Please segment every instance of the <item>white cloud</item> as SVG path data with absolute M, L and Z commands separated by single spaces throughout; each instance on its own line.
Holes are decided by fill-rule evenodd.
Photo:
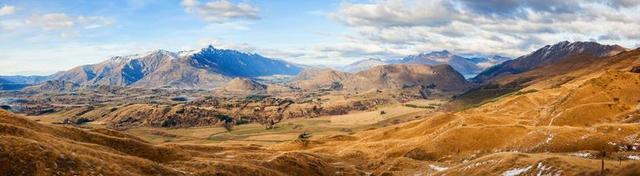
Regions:
M 29 18 L 28 23 L 31 24 L 38 26 L 44 29 L 45 30 L 50 30 L 59 29 L 72 28 L 76 24 L 73 18 L 63 13 L 48 13 L 50 14 L 46 14 L 38 16 L 33 16 Z
M 328 16 L 355 31 L 345 37 L 344 42 L 349 44 L 341 47 L 325 47 L 345 58 L 365 58 L 383 55 L 399 55 L 446 49 L 464 53 L 495 54 L 518 56 L 548 44 L 566 40 L 594 40 L 609 44 L 614 43 L 631 47 L 640 40 L 640 8 L 637 0 L 617 0 L 613 1 L 597 0 L 580 1 L 574 0 L 494 0 L 490 1 L 456 0 L 452 1 L 438 0 L 423 1 L 387 0 L 380 0 L 363 3 L 344 3 L 333 13 Z
M 607 1 L 605 0 L 605 3 L 609 3 L 609 5 L 616 7 L 631 7 L 640 5 L 640 0 L 611 0 Z
M 22 26 L 22 22 L 21 22 L 17 20 L 7 19 L 9 20 L 4 19 L 0 19 L 0 30 L 13 30 L 21 26 Z M 14 14 L 16 10 L 14 6 L 4 5 L 0 8 L 0 17 L 8 15 Z
M 384 27 L 403 26 L 426 25 L 437 25 L 449 22 L 454 14 L 450 13 L 450 6 L 440 0 L 426 1 L 416 1 L 415 4 L 409 4 L 401 0 L 388 0 L 370 4 L 357 4 L 345 3 L 341 4 L 338 12 L 332 15 L 333 17 L 350 26 L 369 26 Z
M 201 17 L 206 21 L 216 23 L 224 23 L 228 22 L 232 20 L 241 19 L 248 19 L 252 20 L 259 19 L 258 13 L 260 9 L 248 3 L 242 2 L 235 4 L 227 0 L 215 0 L 207 2 L 202 4 L 197 0 L 183 0 L 181 4 L 182 4 L 186 12 L 195 14 Z
M 33 25 L 41 28 L 45 30 L 53 30 L 70 29 L 78 27 L 85 29 L 93 29 L 108 26 L 113 24 L 113 20 L 109 19 L 105 17 L 97 16 L 71 16 L 64 13 L 47 13 L 49 14 L 31 16 L 27 21 L 27 24 Z
M 0 7 L 0 16 L 10 15 L 11 14 L 15 13 L 16 10 L 14 6 L 4 5 L 3 5 L 1 9 Z
M 104 27 L 112 25 L 114 22 L 114 21 L 105 17 L 99 16 L 78 16 L 76 19 L 77 23 L 83 26 L 84 29 L 92 29 Z

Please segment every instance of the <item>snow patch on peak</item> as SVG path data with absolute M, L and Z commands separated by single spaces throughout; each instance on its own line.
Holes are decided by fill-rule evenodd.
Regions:
M 182 51 L 178 52 L 178 56 L 181 57 L 186 57 L 191 56 L 195 54 L 200 52 L 200 50 L 185 50 L 187 51 Z
M 170 58 L 171 59 L 178 58 L 178 53 L 176 53 L 161 49 L 157 49 L 159 50 L 150 51 L 139 57 L 142 57 L 140 58 L 153 57 L 162 57 L 169 56 Z
M 505 171 L 502 175 L 503 176 L 516 176 L 521 175 L 521 174 L 526 172 L 532 168 L 534 166 L 527 166 L 529 167 L 518 168 L 514 168 L 510 170 Z
M 434 170 L 440 172 L 438 171 L 443 171 L 448 169 L 448 167 L 439 166 L 437 165 L 431 165 L 433 164 L 429 165 L 430 168 Z
M 139 55 L 137 54 L 133 55 L 121 56 L 115 56 L 110 58 L 108 61 L 112 63 L 116 63 L 120 64 L 121 63 L 125 63 L 129 62 L 134 59 L 139 58 Z

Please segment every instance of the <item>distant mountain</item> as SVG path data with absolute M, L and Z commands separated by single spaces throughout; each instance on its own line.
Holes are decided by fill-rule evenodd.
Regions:
M 186 61 L 195 67 L 214 71 L 222 74 L 226 76 L 241 77 L 253 77 L 273 75 L 294 75 L 299 73 L 303 69 L 295 65 L 284 61 L 267 58 L 257 54 L 249 54 L 233 50 L 223 49 L 217 49 L 211 46 L 207 48 L 203 49 L 199 52 L 192 54 Z
M 252 54 L 226 49 L 218 49 L 210 46 L 200 50 L 181 52 L 176 53 L 162 50 L 154 51 L 141 55 L 118 56 L 97 64 L 79 66 L 67 71 L 59 72 L 50 76 L 50 80 L 63 80 L 86 85 L 105 85 L 150 88 L 210 88 L 222 86 L 228 81 L 236 77 L 254 77 L 276 75 L 295 75 L 303 69 L 296 65 L 283 61 L 264 57 L 257 54 Z
M 333 82 L 340 82 L 348 78 L 351 74 L 349 73 L 337 71 L 330 69 L 306 69 L 296 76 L 291 80 L 291 84 L 296 87 L 307 90 L 323 88 L 329 88 Z
M 498 64 L 502 63 L 506 61 L 511 60 L 511 58 L 497 55 L 493 55 L 495 56 L 485 57 L 467 57 L 467 59 L 473 63 L 481 69 L 484 70 Z
M 0 78 L 0 84 L 10 84 L 11 82 L 7 80 Z
M 372 68 L 376 66 L 390 64 L 380 59 L 376 59 L 370 58 L 372 59 L 368 59 L 357 61 L 348 65 L 344 66 L 339 69 L 342 71 L 349 72 L 353 73 L 365 70 Z
M 18 90 L 31 85 L 38 84 L 42 82 L 47 80 L 48 76 L 0 76 L 0 90 Z
M 472 79 L 476 82 L 485 82 L 499 77 L 526 72 L 543 66 L 560 62 L 570 58 L 583 58 L 582 60 L 586 61 L 590 58 L 600 58 L 614 55 L 627 50 L 627 49 L 618 45 L 604 45 L 594 42 L 572 42 L 565 41 L 551 45 L 547 45 L 529 54 L 516 58 L 517 59 L 507 61 L 492 67 L 484 71 Z M 581 62 L 577 60 L 573 62 Z
M 0 83 L 6 83 L 25 84 L 37 84 L 46 81 L 48 77 L 46 76 L 23 76 L 18 75 L 14 76 L 0 76 Z
M 469 85 L 465 78 L 451 66 L 447 65 L 437 65 L 433 66 L 421 64 L 393 64 L 389 65 L 381 65 L 355 74 L 348 79 L 343 81 L 344 89 L 362 90 L 375 89 L 401 89 L 415 87 L 428 87 L 442 91 L 449 92 L 457 92 L 464 91 Z
M 177 59 L 177 54 L 163 50 L 159 50 L 140 55 L 116 56 L 97 64 L 79 66 L 67 71 L 59 72 L 50 76 L 50 79 L 55 80 L 61 80 L 68 81 L 80 84 L 97 85 L 129 86 L 139 81 L 157 70 L 163 66 L 169 64 L 173 60 Z
M 456 55 L 446 50 L 442 50 L 444 51 L 439 51 L 427 53 L 423 53 L 416 55 L 408 56 L 400 60 L 395 61 L 394 63 L 411 64 L 421 64 L 434 65 L 447 64 L 449 65 L 466 77 L 470 77 L 474 76 L 479 73 L 486 68 L 482 65 L 494 63 L 487 58 L 478 57 L 474 58 L 468 58 Z M 498 57 L 499 58 L 505 58 L 503 57 Z
M 340 89 L 347 90 L 367 91 L 373 89 L 394 89 L 417 88 L 430 88 L 446 92 L 459 92 L 465 90 L 469 85 L 463 76 L 452 67 L 448 65 L 437 65 L 433 66 L 422 64 L 390 64 L 388 65 L 381 65 L 362 71 L 355 73 L 351 73 L 341 72 L 329 69 L 307 70 L 304 71 L 292 80 L 292 86 L 304 89 L 326 89 L 338 86 Z
M 508 60 L 511 58 L 501 56 L 483 57 L 479 56 L 471 57 L 465 57 L 454 54 L 446 50 L 441 51 L 429 52 L 408 56 L 400 59 L 384 61 L 379 59 L 367 59 L 355 62 L 346 66 L 339 68 L 342 71 L 354 73 L 372 68 L 379 65 L 396 64 L 416 64 L 437 65 L 446 64 L 451 66 L 456 70 L 468 78 L 472 77 L 483 71 L 485 69 Z

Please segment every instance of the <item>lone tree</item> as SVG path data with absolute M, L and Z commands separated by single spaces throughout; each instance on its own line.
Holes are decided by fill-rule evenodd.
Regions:
M 300 143 L 303 147 L 307 147 L 310 141 L 309 139 L 312 137 L 311 133 L 310 133 L 306 131 L 302 132 L 304 133 L 299 134 L 297 139 L 296 141 Z
M 225 129 L 225 130 L 229 132 L 233 130 L 233 126 L 234 126 L 233 120 L 229 121 L 224 121 L 223 126 Z
M 605 175 L 605 158 L 607 155 L 607 153 L 605 149 L 604 148 L 600 151 L 599 155 L 601 158 L 601 168 L 600 175 L 603 176 Z
M 336 81 L 332 82 L 332 83 L 330 87 L 331 90 L 342 90 L 343 88 L 343 84 L 341 82 Z
M 232 131 L 234 124 L 234 119 L 232 117 L 225 115 L 220 114 L 215 116 L 217 119 L 223 123 L 222 125 L 225 129 L 225 130 L 229 132 Z

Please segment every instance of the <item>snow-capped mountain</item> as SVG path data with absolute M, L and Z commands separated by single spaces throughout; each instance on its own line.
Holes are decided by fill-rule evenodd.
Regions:
M 408 56 L 398 61 L 404 64 L 421 64 L 434 65 L 447 64 L 453 67 L 457 71 L 466 77 L 469 77 L 481 72 L 482 70 L 481 68 L 466 58 L 452 53 L 446 50 L 442 50 L 444 51 L 439 51 L 427 53 L 423 53 L 416 55 Z
M 171 52 L 163 50 L 157 50 L 140 55 L 116 56 L 97 64 L 79 66 L 67 71 L 59 72 L 50 76 L 50 80 L 63 80 L 81 84 L 98 85 L 129 86 L 139 81 L 145 77 L 163 66 L 168 64 L 173 60 L 177 59 L 177 55 Z
M 367 70 L 376 66 L 389 64 L 388 63 L 380 59 L 376 59 L 373 58 L 369 59 L 361 60 L 339 68 L 339 70 L 347 72 L 355 73 L 356 72 Z
M 348 72 L 357 72 L 369 69 L 379 65 L 394 64 L 418 64 L 435 65 L 448 64 L 467 78 L 473 77 L 485 69 L 510 59 L 511 58 L 501 56 L 483 57 L 478 56 L 472 57 L 465 57 L 454 54 L 444 49 L 443 51 L 427 52 L 416 55 L 409 56 L 399 59 L 385 61 L 378 59 L 369 59 L 358 61 L 340 68 L 340 70 Z
M 260 55 L 225 49 L 218 49 L 210 46 L 200 50 L 177 52 L 171 52 L 163 50 L 154 51 L 139 55 L 117 56 L 97 64 L 79 66 L 67 71 L 59 72 L 50 76 L 50 80 L 63 80 L 86 85 L 104 85 L 155 88 L 161 87 L 170 88 L 211 88 L 220 86 L 235 77 L 253 77 L 275 75 L 295 75 L 303 69 L 289 62 L 264 57 Z
M 199 52 L 194 53 L 186 57 L 189 63 L 195 67 L 203 69 L 212 69 L 226 76 L 239 77 L 253 77 L 273 75 L 281 74 L 288 75 L 296 74 L 301 71 L 301 68 L 293 64 L 284 61 L 267 58 L 257 54 L 252 54 L 226 49 L 217 49 L 212 46 L 203 49 Z
M 473 78 L 474 81 L 479 82 L 483 82 L 501 76 L 512 74 L 516 74 L 528 71 L 540 67 L 562 61 L 562 60 L 573 57 L 592 58 L 599 58 L 614 55 L 627 50 L 627 49 L 618 45 L 604 45 L 594 42 L 572 42 L 564 41 L 551 45 L 547 45 L 531 53 L 492 67 L 484 71 Z

